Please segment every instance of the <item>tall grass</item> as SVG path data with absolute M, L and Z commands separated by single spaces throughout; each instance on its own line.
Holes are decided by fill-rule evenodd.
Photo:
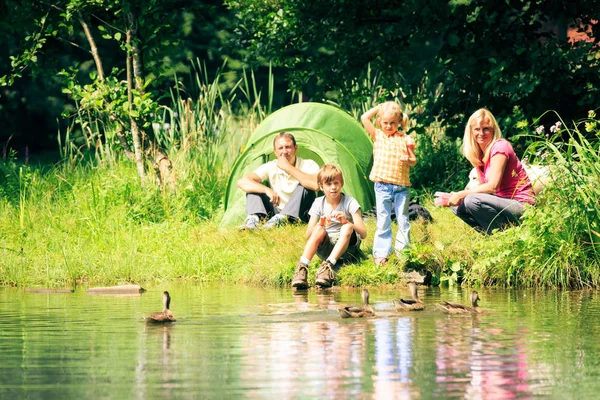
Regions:
M 600 128 L 593 112 L 589 119 L 575 123 L 572 127 L 559 128 L 555 125 L 552 133 L 546 138 L 543 131 L 539 129 L 538 141 L 533 143 L 528 150 L 534 161 L 547 163 L 551 168 L 552 184 L 546 188 L 537 205 L 528 209 L 520 226 L 496 235 L 487 243 L 478 249 L 478 256 L 469 275 L 469 281 L 485 284 L 504 284 L 514 286 L 543 286 L 567 288 L 597 287 L 600 283 L 600 258 L 598 253 L 600 241 L 600 185 L 599 142 Z
M 31 170 L 23 185 L 23 202 L 0 201 L 0 228 L 4 234 L 0 238 L 0 285 L 67 287 L 136 283 L 152 287 L 165 281 L 214 282 L 242 283 L 260 286 L 285 286 L 290 284 L 296 263 L 304 245 L 305 226 L 293 225 L 270 231 L 249 232 L 218 228 L 219 217 L 198 221 L 186 204 L 156 190 L 152 192 L 138 184 L 136 167 L 130 163 L 120 162 L 114 165 L 103 165 L 93 168 L 75 166 L 67 175 L 58 167 L 48 171 Z M 421 271 L 439 274 L 447 261 L 468 258 L 469 245 L 458 240 L 457 236 L 443 234 L 456 222 L 448 209 L 431 209 L 438 224 L 415 223 L 413 240 L 421 245 L 424 262 L 411 267 Z M 339 284 L 352 286 L 365 285 L 398 284 L 402 282 L 403 260 L 395 259 L 385 267 L 377 267 L 370 258 L 359 263 L 347 265 L 339 274 Z M 309 279 L 313 280 L 319 262 L 316 258 L 311 265 Z M 370 236 L 375 230 L 375 221 L 369 218 L 366 225 Z M 434 258 L 425 249 L 434 241 L 436 252 Z M 363 252 L 370 255 L 370 237 L 363 244 Z M 425 258 L 436 259 L 436 264 L 429 263 Z

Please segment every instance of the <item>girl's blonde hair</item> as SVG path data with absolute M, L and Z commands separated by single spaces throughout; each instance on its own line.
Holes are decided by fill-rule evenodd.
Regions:
M 336 166 L 332 164 L 325 164 L 319 171 L 317 175 L 317 182 L 319 186 L 332 181 L 337 178 L 341 179 L 340 180 L 343 186 L 344 182 L 342 171 Z
M 490 151 L 492 146 L 497 140 L 502 138 L 502 133 L 495 118 L 491 112 L 485 108 L 481 108 L 472 114 L 468 120 L 465 128 L 462 147 L 462 153 L 474 167 L 479 167 L 488 161 Z M 493 132 L 493 137 L 486 149 L 482 150 L 475 140 L 471 126 L 475 121 L 489 119 Z
M 379 121 L 382 115 L 390 115 L 393 117 L 398 119 L 400 123 L 400 128 L 406 133 L 408 126 L 408 116 L 402 112 L 400 105 L 397 103 L 392 101 L 388 101 L 383 103 L 379 106 L 379 110 L 377 114 L 377 122 L 379 126 Z

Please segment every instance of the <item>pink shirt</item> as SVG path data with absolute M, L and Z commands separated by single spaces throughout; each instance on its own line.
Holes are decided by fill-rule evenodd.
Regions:
M 520 161 L 516 155 L 510 143 L 503 139 L 498 139 L 492 146 L 490 153 L 490 157 L 483 167 L 477 167 L 480 182 L 484 183 L 488 182 L 489 167 L 492 158 L 498 154 L 504 154 L 507 158 L 507 163 L 499 186 L 495 194 L 500 197 L 512 199 L 522 202 L 526 202 L 532 204 L 534 203 L 534 194 L 531 182 L 527 174 Z

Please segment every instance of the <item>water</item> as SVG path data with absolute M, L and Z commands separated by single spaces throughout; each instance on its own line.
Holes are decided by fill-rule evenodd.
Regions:
M 600 297 L 597 291 L 572 292 L 480 290 L 484 315 L 444 315 L 431 305 L 441 299 L 466 303 L 470 290 L 418 288 L 427 310 L 399 316 L 392 309 L 391 298 L 407 295 L 407 291 L 371 290 L 371 300 L 380 317 L 373 319 L 341 319 L 335 309 L 342 303 L 360 303 L 359 290 L 339 290 L 322 296 L 311 290 L 306 297 L 292 295 L 290 290 L 231 287 L 170 286 L 152 289 L 140 296 L 121 297 L 90 295 L 81 289 L 72 294 L 27 294 L 11 288 L 0 289 L 0 398 L 284 398 L 354 398 L 399 399 L 453 397 L 474 399 L 547 398 L 596 398 L 600 388 Z M 171 291 L 172 309 L 179 322 L 163 326 L 145 325 L 142 316 L 161 309 L 161 290 Z

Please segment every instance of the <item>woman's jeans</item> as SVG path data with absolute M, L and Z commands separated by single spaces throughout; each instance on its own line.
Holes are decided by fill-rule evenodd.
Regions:
M 504 198 L 490 194 L 481 194 L 468 194 L 459 206 L 452 207 L 453 212 L 466 223 L 478 231 L 490 235 L 494 229 L 501 229 L 510 224 L 518 224 L 521 216 L 524 210 L 524 203 L 515 200 Z
M 376 258 L 386 258 L 392 253 L 392 238 L 391 217 L 392 203 L 395 210 L 396 218 L 398 225 L 398 231 L 394 248 L 398 252 L 408 246 L 410 242 L 409 238 L 410 224 L 408 216 L 409 187 L 380 182 L 375 182 L 376 207 L 377 217 L 377 225 L 373 247 L 373 256 Z

